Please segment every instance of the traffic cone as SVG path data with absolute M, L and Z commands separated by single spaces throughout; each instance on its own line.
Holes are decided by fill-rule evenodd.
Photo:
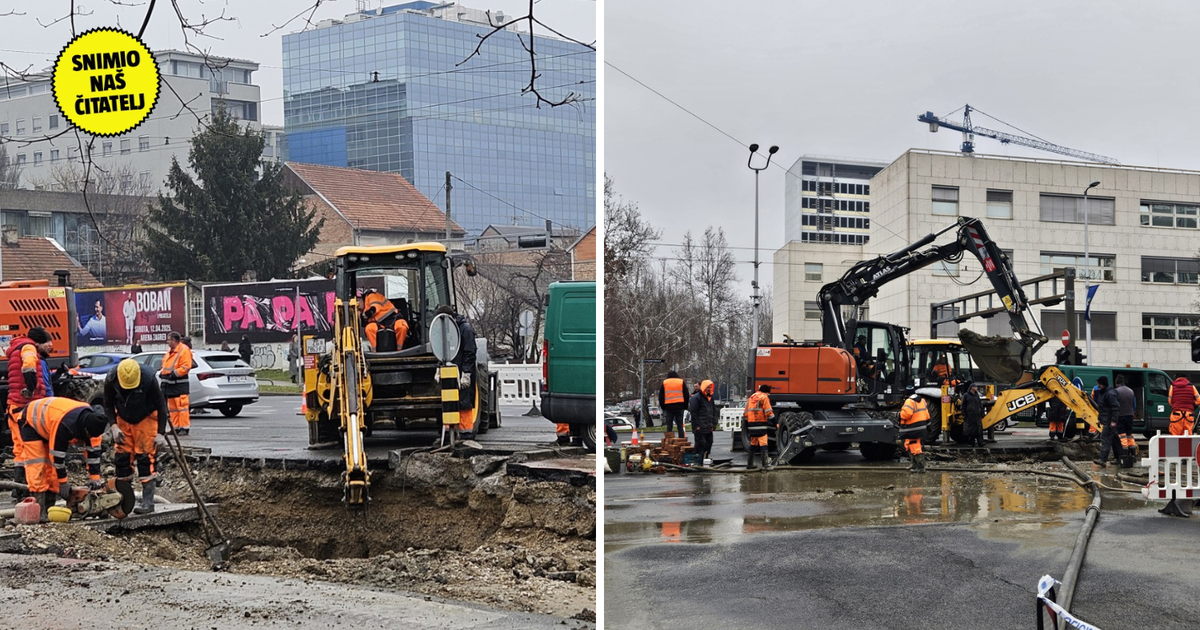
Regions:
M 638 432 L 636 428 L 632 433 L 630 445 L 638 445 L 639 442 Z
M 301 415 L 306 417 L 307 413 L 306 397 L 302 396 L 302 401 L 301 405 L 300 414 Z

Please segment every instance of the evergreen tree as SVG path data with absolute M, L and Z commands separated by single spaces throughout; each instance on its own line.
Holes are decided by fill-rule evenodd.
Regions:
M 160 278 L 211 281 L 238 281 L 248 269 L 262 279 L 290 277 L 292 264 L 315 245 L 324 219 L 316 220 L 316 210 L 307 210 L 298 194 L 284 185 L 281 165 L 260 163 L 264 142 L 261 134 L 240 126 L 223 107 L 215 107 L 208 126 L 193 138 L 188 160 L 196 179 L 183 170 L 174 158 L 166 182 L 173 196 L 159 195 L 158 203 L 151 207 L 146 228 L 145 256 Z

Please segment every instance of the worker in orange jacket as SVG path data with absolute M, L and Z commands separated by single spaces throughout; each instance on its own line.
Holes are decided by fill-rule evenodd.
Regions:
M 372 288 L 365 291 L 363 297 L 363 315 L 366 320 L 365 333 L 373 351 L 378 352 L 377 339 L 379 328 L 393 328 L 396 338 L 396 346 L 394 350 L 402 350 L 409 330 L 408 322 L 400 314 L 397 307 L 376 289 Z
M 915 394 L 906 399 L 900 413 L 901 431 L 901 436 L 904 440 L 904 449 L 911 457 L 910 472 L 925 473 L 925 456 L 922 451 L 922 438 L 925 437 L 930 416 L 926 402 L 920 395 Z
M 678 425 L 677 437 L 685 437 L 684 418 L 688 405 L 688 397 L 686 381 L 680 377 L 676 371 L 670 370 L 659 388 L 658 397 L 659 407 L 662 413 L 663 423 L 665 430 L 665 435 L 669 435 L 674 431 L 673 426 Z
M 169 349 L 163 360 L 159 376 L 162 383 L 161 388 L 167 399 L 171 425 L 178 435 L 188 435 L 190 431 L 190 388 L 188 376 L 193 365 L 192 350 L 182 342 L 182 334 L 172 331 L 168 336 Z
M 86 403 L 63 397 L 49 397 L 36 400 L 27 405 L 22 413 L 21 438 L 24 442 L 29 490 L 38 500 L 44 520 L 49 507 L 53 506 L 57 496 L 70 501 L 73 489 L 68 480 L 66 468 L 66 450 L 71 443 L 80 443 L 99 448 L 101 437 L 108 425 L 107 418 Z M 93 489 L 101 488 L 99 461 L 87 464 L 92 481 L 88 485 Z
M 1170 387 L 1168 398 L 1172 411 L 1170 418 L 1169 435 L 1192 435 L 1194 420 L 1194 410 L 1196 406 L 1200 406 L 1200 394 L 1185 376 L 1181 375 L 1175 379 Z
M 769 397 L 772 386 L 764 384 L 750 396 L 745 408 L 745 414 L 750 443 L 747 447 L 748 457 L 747 468 L 754 468 L 755 451 L 761 452 L 762 469 L 769 469 L 769 442 L 770 424 L 774 417 Z
M 32 401 L 52 395 L 51 379 L 45 358 L 52 349 L 52 342 L 48 333 L 43 327 L 32 327 L 25 336 L 17 336 L 7 350 L 8 371 L 7 420 L 13 443 L 14 482 L 27 485 L 24 447 L 19 428 L 21 411 Z M 24 491 L 13 490 L 13 498 L 22 498 L 28 494 Z
M 168 401 L 151 369 L 128 358 L 123 360 L 105 378 L 103 396 L 105 414 L 110 422 L 115 422 L 122 435 L 114 444 L 114 462 L 116 470 L 116 490 L 123 496 L 122 507 L 125 513 L 146 513 L 154 511 L 154 499 L 159 476 L 156 469 L 156 435 L 165 433 L 170 413 Z M 135 498 L 132 484 L 135 462 L 143 493 L 141 505 L 134 507 Z

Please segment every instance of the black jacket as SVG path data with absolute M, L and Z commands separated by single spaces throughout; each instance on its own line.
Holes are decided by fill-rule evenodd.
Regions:
M 693 395 L 688 404 L 692 428 L 694 432 L 712 432 L 716 425 L 716 414 L 715 405 L 713 401 L 702 393 L 697 392 Z
M 1119 402 L 1118 416 L 1127 416 L 1131 417 L 1134 415 L 1136 406 L 1136 394 L 1132 389 L 1124 385 L 1120 385 L 1113 388 Z
M 980 396 L 969 391 L 962 396 L 962 409 L 964 421 L 964 435 L 970 437 L 982 435 L 982 421 L 985 414 Z
M 252 345 L 249 340 L 242 340 L 238 346 L 238 352 L 241 359 L 248 364 L 250 364 L 253 353 Z
M 1119 398 L 1114 390 L 1110 387 L 1102 390 L 1097 393 L 1097 406 L 1099 414 L 1098 420 L 1102 427 L 1118 420 L 1118 415 L 1120 404 Z
M 122 420 L 133 424 L 139 423 L 156 410 L 159 414 L 157 419 L 160 433 L 164 431 L 169 415 L 166 397 L 162 393 L 156 374 L 145 366 L 140 366 L 141 380 L 138 387 L 128 391 L 120 387 L 116 368 L 110 371 L 104 380 L 104 401 L 103 405 L 107 418 L 113 423 L 119 415 Z
M 1052 398 L 1049 403 L 1048 420 L 1059 422 L 1060 421 L 1065 422 L 1068 418 L 1069 414 L 1069 410 L 1065 403 L 1057 398 Z

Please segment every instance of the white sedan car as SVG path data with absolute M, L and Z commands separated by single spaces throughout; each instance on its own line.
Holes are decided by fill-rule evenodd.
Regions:
M 219 410 L 226 417 L 236 417 L 246 405 L 258 402 L 259 390 L 254 370 L 236 354 L 218 351 L 193 350 L 193 365 L 189 374 L 189 407 L 194 410 L 211 408 Z M 157 373 L 161 368 L 165 351 L 141 353 L 132 357 L 135 361 L 150 368 Z

